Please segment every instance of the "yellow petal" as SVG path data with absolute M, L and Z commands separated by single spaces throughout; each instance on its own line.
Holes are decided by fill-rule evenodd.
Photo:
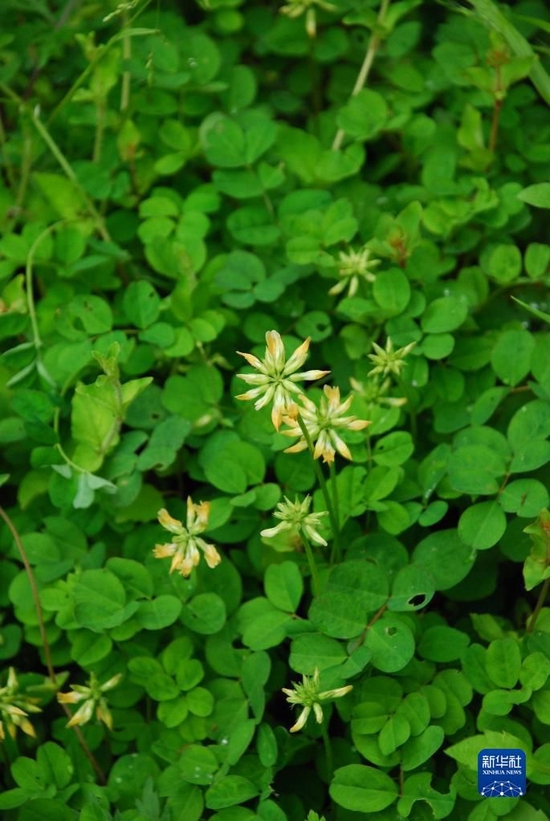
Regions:
M 175 534 L 181 533 L 183 526 L 181 521 L 177 520 L 170 515 L 166 509 L 161 509 L 157 514 L 159 523 L 166 529 L 171 532 Z
M 238 351 L 236 352 L 245 359 L 251 366 L 260 371 L 264 372 L 265 370 L 264 365 L 259 358 L 251 354 Z
M 157 558 L 165 558 L 173 555 L 177 548 L 176 544 L 172 543 L 162 544 L 156 545 L 153 550 L 154 556 Z
M 291 374 L 299 368 L 305 362 L 310 344 L 312 338 L 308 337 L 293 353 L 284 367 L 284 374 L 287 375 Z

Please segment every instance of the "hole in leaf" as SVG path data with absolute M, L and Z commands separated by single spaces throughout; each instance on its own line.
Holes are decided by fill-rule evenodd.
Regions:
M 411 597 L 410 597 L 407 603 L 411 606 L 417 607 L 421 606 L 425 603 L 427 598 L 425 594 L 417 594 Z
M 390 627 L 386 628 L 386 634 L 390 636 L 394 636 L 397 632 L 397 628 L 392 626 L 393 627 Z

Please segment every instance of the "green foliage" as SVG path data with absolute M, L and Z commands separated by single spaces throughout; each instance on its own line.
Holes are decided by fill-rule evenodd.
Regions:
M 0 446 L 0 743 L 3 761 L 0 815 L 8 821 L 380 821 L 444 819 L 451 821 L 543 821 L 550 818 L 550 363 L 550 248 L 545 231 L 550 198 L 548 9 L 542 0 L 441 5 L 420 1 L 293 0 L 273 6 L 254 0 L 77 3 L 5 0 L 0 11 Z M 476 790 L 476 754 L 485 748 L 522 748 L 527 754 L 529 790 L 521 799 L 481 799 Z

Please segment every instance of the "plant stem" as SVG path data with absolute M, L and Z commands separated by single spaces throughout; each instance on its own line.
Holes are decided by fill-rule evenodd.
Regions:
M 533 632 L 537 620 L 543 607 L 550 588 L 550 579 L 546 579 L 543 584 L 536 603 L 535 609 L 526 629 L 527 633 Z
M 19 533 L 12 520 L 5 510 L 0 505 L 0 516 L 4 521 L 11 533 L 28 577 L 31 593 L 37 616 L 39 630 L 43 645 L 44 657 L 49 677 L 56 690 L 58 686 L 57 677 L 53 666 L 50 647 L 45 626 L 41 604 L 35 578 Z M 87 744 L 82 732 L 78 726 L 74 726 L 75 733 L 84 752 L 102 784 L 106 783 L 105 775 Z M 73 716 L 67 705 L 63 704 L 62 708 L 69 719 Z
M 390 0 L 382 0 L 377 19 L 376 26 L 371 35 L 365 57 L 362 64 L 353 89 L 351 93 L 351 97 L 356 96 L 363 88 L 368 78 L 375 57 L 381 43 L 381 38 L 376 29 L 383 24 L 390 2 Z M 334 139 L 331 149 L 335 151 L 340 149 L 346 133 L 344 129 L 339 128 Z
M 36 315 L 34 298 L 33 275 L 34 257 L 39 246 L 45 238 L 61 225 L 65 224 L 68 220 L 60 220 L 49 226 L 39 234 L 30 247 L 27 259 L 25 273 L 25 283 L 27 298 L 27 302 L 33 335 L 33 343 L 35 348 L 38 352 L 42 346 Z
M 331 564 L 340 560 L 340 546 L 339 542 L 340 528 L 339 500 L 336 471 L 334 460 L 330 464 L 330 471 L 331 483 L 332 499 L 334 514 L 334 518 L 336 525 L 336 533 L 333 540 L 333 544 L 331 554 Z
M 303 528 L 301 527 L 300 532 L 304 546 L 313 582 L 312 586 L 314 597 L 320 594 L 320 585 L 318 572 L 314 554 L 307 536 Z
M 2 113 L 0 111 L 0 144 L 3 149 L 3 162 L 9 187 L 15 193 L 15 171 L 10 159 L 7 147 L 7 138 L 2 117 Z
M 32 116 L 32 122 L 38 132 L 63 170 L 69 180 L 71 181 L 86 205 L 89 212 L 95 221 L 97 230 L 104 241 L 111 242 L 111 238 L 105 224 L 103 219 L 92 201 L 88 196 L 77 179 L 76 175 L 71 166 L 50 134 L 39 118 L 39 113 L 35 110 Z
M 131 74 L 129 70 L 125 69 L 122 76 L 121 87 L 120 112 L 124 114 L 129 107 L 130 100 L 131 80 Z M 127 10 L 122 12 L 123 31 L 124 35 L 122 43 L 122 51 L 123 61 L 127 64 L 131 58 L 131 38 L 125 34 L 129 24 L 129 15 Z
M 313 466 L 319 482 L 320 487 L 330 519 L 334 539 L 338 539 L 338 527 L 334 512 L 331 498 L 328 489 L 326 481 L 321 468 L 318 462 L 314 457 L 314 448 L 312 440 L 308 430 L 300 414 L 298 414 L 298 423 L 308 447 L 313 462 Z
M 326 761 L 327 771 L 329 782 L 333 772 L 333 762 L 332 747 L 328 731 L 323 720 L 321 727 L 322 736 L 325 748 Z
M 488 148 L 490 152 L 494 153 L 497 141 L 499 127 L 500 115 L 503 103 L 503 99 L 501 95 L 502 89 L 501 67 L 496 65 L 496 84 L 494 106 Z
M 97 121 L 94 140 L 93 155 L 93 161 L 96 165 L 100 163 L 103 144 L 103 139 L 105 124 L 105 101 L 101 100 L 96 107 L 96 115 Z
M 30 176 L 30 172 L 32 164 L 32 139 L 27 126 L 24 126 L 23 153 L 18 187 L 15 205 L 18 210 L 22 208 L 26 193 Z

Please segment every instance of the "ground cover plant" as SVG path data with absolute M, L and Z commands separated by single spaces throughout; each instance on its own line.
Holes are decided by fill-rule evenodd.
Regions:
M 380 821 L 446 819 L 453 821 L 543 821 L 550 818 L 550 469 L 550 336 L 548 324 L 550 161 L 549 9 L 543 1 L 437 3 L 426 0 L 204 0 L 197 2 L 3 0 L 0 32 L 0 445 L 0 815 L 8 821 Z M 482 748 L 521 749 L 527 753 L 528 792 L 524 797 L 481 798 L 476 789 L 476 758 Z

